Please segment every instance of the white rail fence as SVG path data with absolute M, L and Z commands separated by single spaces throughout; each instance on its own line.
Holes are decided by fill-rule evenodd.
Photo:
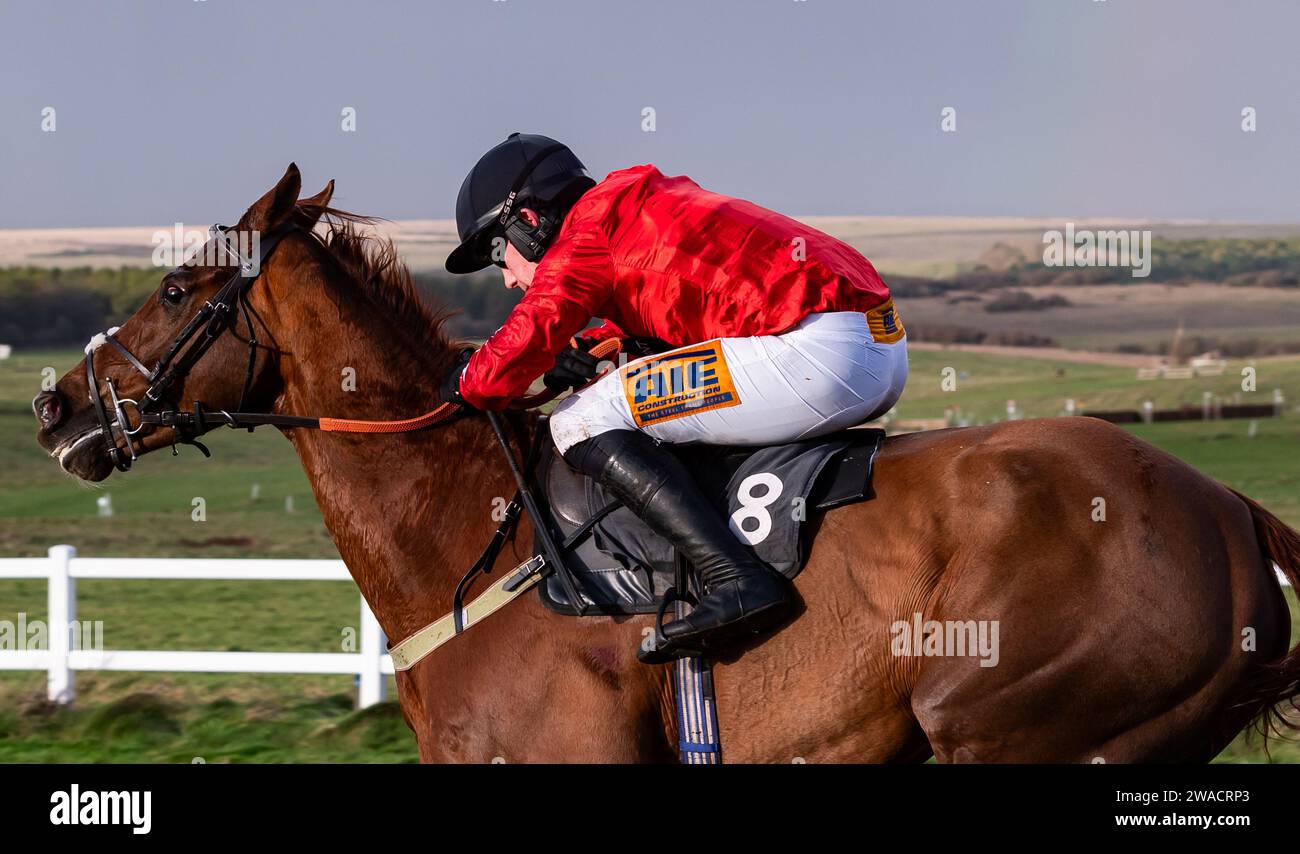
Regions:
M 76 583 L 77 579 L 307 581 L 325 580 L 353 582 L 344 564 L 338 560 L 79 558 L 70 544 L 51 547 L 46 558 L 0 558 L 0 579 L 47 579 L 48 591 L 47 629 L 48 649 L 25 649 L 26 638 L 18 638 L 20 649 L 0 649 L 0 670 L 47 670 L 49 700 L 67 705 L 75 699 L 75 670 L 316 674 L 353 674 L 359 678 L 358 706 L 363 708 L 383 701 L 386 675 L 394 674 L 392 659 L 386 654 L 384 633 L 363 598 L 360 603 L 359 652 L 352 653 L 106 650 L 78 648 L 73 639 L 80 636 L 76 613 Z
M 115 558 L 78 557 L 70 544 L 51 547 L 46 558 L 0 558 L 0 579 L 47 579 L 48 590 L 47 629 L 48 649 L 0 649 L 0 670 L 46 670 L 49 700 L 67 705 L 75 699 L 74 670 L 318 674 L 351 674 L 359 677 L 358 706 L 364 708 L 383 701 L 385 677 L 395 672 L 382 630 L 363 598 L 360 602 L 359 651 L 355 653 L 105 650 L 76 648 L 76 583 L 77 579 L 307 581 L 324 580 L 353 582 L 342 560 Z M 1289 582 L 1278 572 L 1283 585 Z

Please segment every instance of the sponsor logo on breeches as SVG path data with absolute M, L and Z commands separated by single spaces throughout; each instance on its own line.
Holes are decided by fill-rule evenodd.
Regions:
M 622 369 L 623 388 L 634 419 L 638 427 L 697 413 L 736 405 L 741 402 L 733 384 L 720 341 L 716 340 L 697 346 L 667 353 L 656 359 L 631 364 Z

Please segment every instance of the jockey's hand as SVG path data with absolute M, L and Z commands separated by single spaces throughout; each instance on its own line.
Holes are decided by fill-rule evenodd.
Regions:
M 461 351 L 440 383 L 440 394 L 443 402 L 456 404 L 467 409 L 472 408 L 461 395 L 459 389 L 460 378 L 468 362 L 474 351 L 472 348 L 466 348 Z
M 581 387 L 595 378 L 598 372 L 599 360 L 584 350 L 571 346 L 565 348 L 557 357 L 555 367 L 544 375 L 543 380 L 545 386 L 553 391 L 561 391 L 571 388 Z

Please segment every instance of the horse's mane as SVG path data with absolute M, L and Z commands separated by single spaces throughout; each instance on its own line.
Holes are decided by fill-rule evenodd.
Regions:
M 294 214 L 306 225 L 321 223 L 325 228 L 310 229 L 310 233 L 365 293 L 389 314 L 393 322 L 415 340 L 452 349 L 453 343 L 445 328 L 446 322 L 456 311 L 432 304 L 421 296 L 410 271 L 401 260 L 391 239 L 368 230 L 381 218 L 360 215 L 327 206 L 299 202 Z

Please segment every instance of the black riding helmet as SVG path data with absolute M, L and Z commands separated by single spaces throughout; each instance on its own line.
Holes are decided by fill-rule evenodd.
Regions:
M 490 150 L 475 165 L 464 180 L 457 199 L 456 220 L 461 243 L 447 258 L 445 266 L 450 273 L 470 273 L 492 265 L 493 237 L 504 237 L 529 261 L 538 261 L 561 225 L 568 208 L 584 192 L 595 184 L 582 163 L 568 147 L 547 136 L 513 133 L 507 139 Z M 525 206 L 539 212 L 541 223 L 533 228 L 518 217 L 517 211 Z

